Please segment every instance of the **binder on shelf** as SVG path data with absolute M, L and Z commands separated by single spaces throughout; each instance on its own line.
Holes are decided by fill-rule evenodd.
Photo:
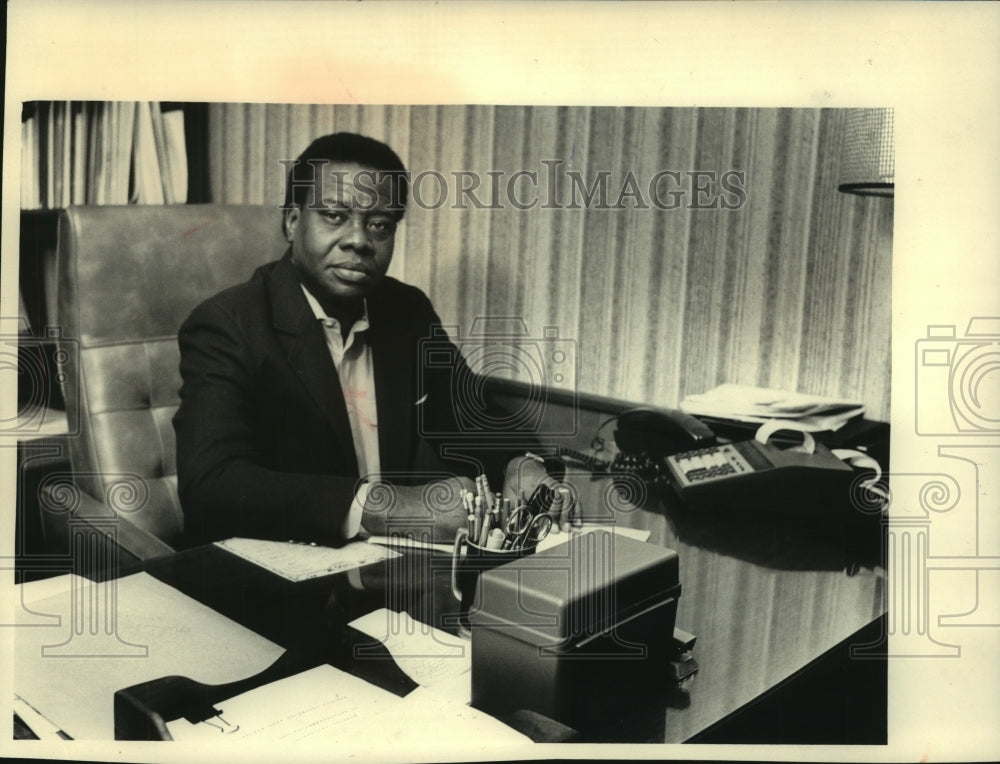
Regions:
M 25 104 L 22 117 L 21 209 L 60 209 L 73 204 L 105 205 L 184 203 L 187 197 L 187 161 L 184 131 L 184 111 L 179 109 L 163 114 L 159 102 L 121 102 L 38 101 Z

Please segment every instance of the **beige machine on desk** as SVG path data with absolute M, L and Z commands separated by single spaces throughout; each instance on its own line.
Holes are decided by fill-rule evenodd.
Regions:
M 183 517 L 177 495 L 173 429 L 170 421 L 177 407 L 179 386 L 177 330 L 196 304 L 224 288 L 248 279 L 255 267 L 280 256 L 286 245 L 280 231 L 280 215 L 275 207 L 180 206 L 70 207 L 60 216 L 58 244 L 58 319 L 61 330 L 61 379 L 71 426 L 70 452 L 73 485 L 54 475 L 42 499 L 42 521 L 48 553 L 73 553 L 81 542 L 72 535 L 81 530 L 95 539 L 113 533 L 117 546 L 105 548 L 105 564 L 114 565 L 119 550 L 141 560 L 171 553 L 183 529 Z

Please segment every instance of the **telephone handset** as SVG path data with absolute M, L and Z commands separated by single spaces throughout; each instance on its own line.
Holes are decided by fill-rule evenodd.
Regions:
M 663 459 L 673 454 L 716 444 L 715 434 L 703 423 L 687 413 L 677 410 L 642 407 L 624 411 L 618 417 L 614 437 L 619 452 L 610 466 L 612 472 L 635 474 L 646 482 L 655 486 L 665 486 L 668 476 Z
M 714 444 L 716 440 L 714 433 L 703 422 L 688 414 L 679 410 L 647 408 L 633 408 L 621 413 L 617 419 L 618 428 L 615 433 L 616 443 L 620 451 L 633 454 L 643 452 L 662 457 L 690 449 Z

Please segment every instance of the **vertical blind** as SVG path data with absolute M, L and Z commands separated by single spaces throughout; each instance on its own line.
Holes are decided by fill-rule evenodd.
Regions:
M 521 317 L 535 337 L 551 326 L 576 349 L 578 376 L 549 384 L 575 385 L 580 391 L 667 406 L 726 381 L 861 400 L 872 418 L 889 418 L 890 370 L 892 201 L 838 193 L 844 114 L 843 110 L 506 106 L 417 106 L 217 104 L 209 108 L 210 195 L 215 203 L 282 204 L 284 159 L 293 159 L 316 137 L 334 131 L 361 132 L 393 145 L 411 172 L 417 194 L 399 231 L 391 274 L 428 292 L 444 322 L 467 333 L 477 316 Z M 477 179 L 480 187 L 462 195 Z

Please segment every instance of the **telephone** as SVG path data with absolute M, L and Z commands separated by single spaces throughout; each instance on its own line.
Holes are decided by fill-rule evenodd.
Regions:
M 694 448 L 711 446 L 716 443 L 715 435 L 709 428 L 693 416 L 679 410 L 661 409 L 643 407 L 626 410 L 618 416 L 614 438 L 619 451 L 610 468 L 612 472 L 634 474 L 647 483 L 659 487 L 666 485 L 668 474 L 664 465 L 664 457 Z

